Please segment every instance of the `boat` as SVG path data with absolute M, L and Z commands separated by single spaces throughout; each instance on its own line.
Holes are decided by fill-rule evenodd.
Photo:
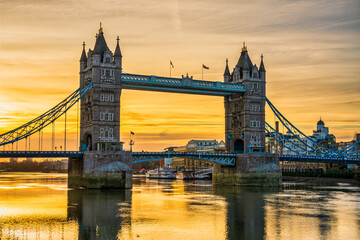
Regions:
M 177 173 L 176 178 L 178 179 L 187 180 L 204 179 L 210 179 L 210 173 L 201 173 L 195 172 L 195 173 L 191 171 L 182 171 L 184 172 Z
M 200 179 L 198 180 L 203 179 L 210 179 L 211 178 L 209 174 L 194 174 L 194 179 Z
M 176 179 L 176 175 L 175 171 L 170 168 L 158 168 L 154 170 L 150 170 L 146 173 L 146 177 L 148 178 L 152 178 L 169 179 Z

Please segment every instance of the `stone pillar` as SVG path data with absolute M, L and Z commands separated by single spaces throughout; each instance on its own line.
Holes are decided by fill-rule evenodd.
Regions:
M 279 158 L 277 154 L 259 153 L 251 153 L 249 154 L 238 154 L 236 157 L 236 166 L 225 166 L 218 164 L 214 167 L 213 174 L 213 184 L 228 185 L 261 186 L 281 186 L 282 182 L 282 177 L 281 170 L 279 166 Z
M 83 158 L 69 158 L 68 183 L 69 188 L 91 188 L 95 189 L 104 188 L 132 188 L 132 154 L 128 151 L 113 151 L 109 152 L 95 151 L 85 151 Z

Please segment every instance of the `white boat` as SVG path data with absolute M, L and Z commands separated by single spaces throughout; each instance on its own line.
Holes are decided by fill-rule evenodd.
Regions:
M 169 179 L 176 179 L 176 175 L 175 171 L 170 168 L 156 168 L 158 169 L 148 171 L 146 174 L 146 177 L 148 178 L 152 178 Z

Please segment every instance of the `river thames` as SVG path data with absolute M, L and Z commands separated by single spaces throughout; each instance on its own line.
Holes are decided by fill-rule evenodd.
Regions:
M 360 239 L 360 186 L 348 184 L 337 184 L 329 185 L 284 183 L 282 188 L 254 188 L 213 186 L 211 181 L 184 182 L 177 180 L 162 180 L 134 179 L 133 190 L 75 190 L 67 188 L 67 174 L 25 173 L 0 173 L 0 239 L 176 239 L 206 239 Z

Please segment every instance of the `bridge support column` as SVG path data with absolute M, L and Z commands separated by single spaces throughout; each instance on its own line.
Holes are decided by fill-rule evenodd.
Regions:
M 228 166 L 218 165 L 214 167 L 213 174 L 213 183 L 221 185 L 232 185 L 255 186 L 260 186 L 258 187 L 267 186 L 271 187 L 274 186 L 281 186 L 282 182 L 282 177 L 281 170 L 279 166 L 279 158 L 277 154 L 259 153 L 253 153 L 249 154 L 238 154 L 236 158 L 236 167 Z
M 109 152 L 95 151 L 85 151 L 83 158 L 69 158 L 68 183 L 69 188 L 92 188 L 96 189 L 103 188 L 132 188 L 132 154 L 128 151 L 113 151 Z

